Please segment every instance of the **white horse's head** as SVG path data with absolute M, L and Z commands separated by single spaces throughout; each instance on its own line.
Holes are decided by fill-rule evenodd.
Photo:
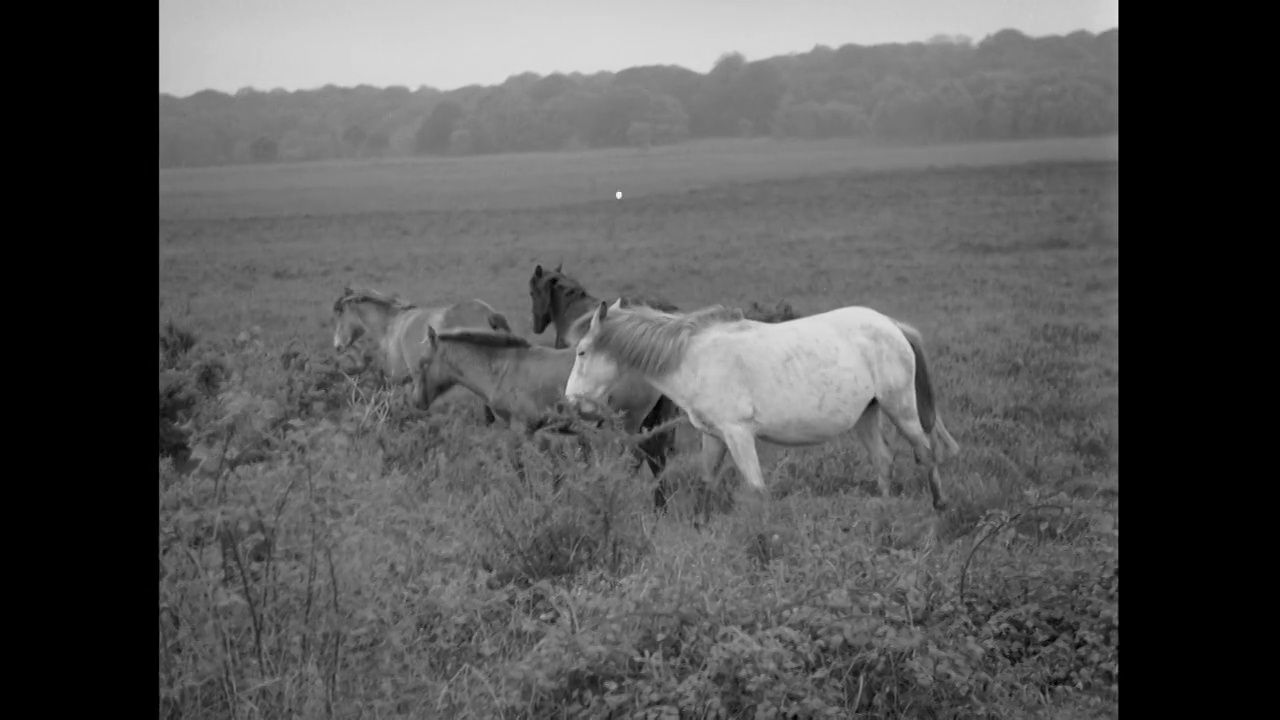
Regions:
M 610 308 L 603 300 L 592 317 L 589 328 L 576 345 L 576 357 L 565 390 L 565 399 L 585 412 L 598 412 L 607 402 L 607 395 L 616 382 L 621 371 L 615 360 L 604 353 L 596 351 L 593 346 L 601 323 L 605 319 Z M 613 310 L 620 308 L 620 301 L 614 304 Z

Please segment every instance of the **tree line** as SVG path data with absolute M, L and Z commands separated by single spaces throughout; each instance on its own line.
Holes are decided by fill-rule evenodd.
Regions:
M 965 36 L 938 36 L 926 42 L 830 47 L 749 62 L 739 53 L 725 54 L 705 75 L 674 65 L 638 66 L 615 73 L 519 74 L 496 86 L 473 85 L 446 92 L 427 87 L 328 87 L 299 91 L 242 89 L 233 95 L 207 89 L 182 99 L 161 92 L 159 115 L 160 167 L 171 167 L 382 156 L 455 155 L 669 144 L 692 138 L 761 136 L 809 138 L 863 137 L 910 142 L 931 142 L 1104 134 L 1118 131 L 1118 27 L 1096 35 L 1085 31 L 1033 38 L 1008 28 L 975 43 Z

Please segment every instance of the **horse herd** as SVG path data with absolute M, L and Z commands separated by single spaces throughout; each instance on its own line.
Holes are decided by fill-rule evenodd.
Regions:
M 662 473 L 675 444 L 675 422 L 683 414 L 700 433 L 704 488 L 712 487 L 728 452 L 751 490 L 768 497 L 755 448 L 757 439 L 786 447 L 822 444 L 852 430 L 872 459 L 881 493 L 887 498 L 892 457 L 883 438 L 882 417 L 887 417 L 912 446 L 917 463 L 925 473 L 935 510 L 946 508 L 938 467 L 960 451 L 939 415 L 919 331 L 867 307 L 849 306 L 814 315 L 773 322 L 750 319 L 742 310 L 715 305 L 690 312 L 648 298 L 620 297 L 611 304 L 594 296 L 559 267 L 548 271 L 538 264 L 529 280 L 534 334 L 555 326 L 555 347 L 535 345 L 512 331 L 506 317 L 479 299 L 440 308 L 422 308 L 374 290 L 346 288 L 334 305 L 334 347 L 341 352 L 365 334 L 377 344 L 383 368 L 393 384 L 412 383 L 411 398 L 424 411 L 455 385 L 465 388 L 484 400 L 486 424 L 500 419 L 531 430 L 566 404 L 586 419 L 620 413 L 625 432 L 646 434 L 633 448 L 633 472 L 646 462 L 657 481 L 655 505 L 663 507 L 668 492 Z

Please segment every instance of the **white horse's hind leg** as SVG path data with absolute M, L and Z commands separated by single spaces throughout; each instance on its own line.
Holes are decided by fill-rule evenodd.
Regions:
M 881 404 L 890 419 L 898 429 L 911 443 L 917 463 L 926 469 L 929 488 L 934 508 L 938 510 L 944 509 L 946 504 L 941 488 L 940 477 L 933 448 L 929 437 L 925 432 L 919 418 L 915 405 L 914 393 L 903 393 L 908 397 L 895 399 L 890 404 L 882 400 Z
M 855 425 L 855 432 L 871 459 L 882 496 L 887 498 L 890 493 L 890 472 L 892 468 L 892 455 L 885 442 L 882 432 L 881 412 L 879 403 L 873 402 L 866 409 Z

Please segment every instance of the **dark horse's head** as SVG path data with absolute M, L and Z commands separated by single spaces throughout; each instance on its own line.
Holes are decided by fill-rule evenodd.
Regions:
M 546 272 L 540 264 L 536 266 L 529 281 L 529 288 L 532 308 L 533 330 L 534 334 L 540 334 L 553 322 L 552 311 L 553 295 L 563 277 L 561 270 L 562 262 L 556 269 Z
M 580 298 L 587 297 L 586 290 L 574 279 L 563 273 L 562 263 L 553 270 L 544 270 L 541 265 L 536 266 L 529 282 L 534 334 L 540 334 L 549 326 L 556 322 L 556 316 L 572 307 Z

